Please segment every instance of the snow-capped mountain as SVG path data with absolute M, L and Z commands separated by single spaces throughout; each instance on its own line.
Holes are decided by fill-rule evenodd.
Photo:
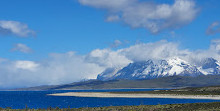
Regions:
M 200 64 L 201 64 L 200 67 L 197 68 L 201 71 L 199 72 L 201 72 L 205 75 L 212 74 L 220 74 L 220 65 L 219 61 L 216 60 L 212 58 L 207 58 L 203 60 L 202 60 Z
M 198 66 L 194 65 L 192 65 L 188 62 L 181 59 L 177 57 L 174 58 L 166 60 L 150 60 L 137 62 L 131 63 L 125 67 L 121 68 L 109 68 L 105 70 L 105 71 L 98 75 L 97 79 L 102 80 L 107 80 L 126 79 L 131 79 L 129 80 L 138 79 L 151 79 L 160 77 L 177 75 L 184 76 L 192 76 L 194 77 L 199 75 L 216 74 L 220 74 L 220 63 L 216 60 L 212 58 L 208 58 L 203 60 Z

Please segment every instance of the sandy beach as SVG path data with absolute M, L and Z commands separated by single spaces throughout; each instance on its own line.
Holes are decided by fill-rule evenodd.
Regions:
M 185 99 L 205 99 L 220 100 L 220 95 L 182 95 L 166 94 L 117 94 L 105 92 L 69 92 L 67 93 L 63 93 L 47 94 L 50 96 L 68 96 L 85 97 L 91 97 L 108 98 L 168 98 Z

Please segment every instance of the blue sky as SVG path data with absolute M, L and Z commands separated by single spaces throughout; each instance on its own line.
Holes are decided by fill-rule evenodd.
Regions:
M 80 54 L 84 54 L 94 49 L 99 48 L 104 48 L 108 47 L 115 40 L 125 41 L 130 41 L 129 44 L 134 44 L 138 40 L 144 42 L 154 42 L 159 40 L 164 39 L 171 41 L 179 42 L 183 48 L 193 49 L 205 49 L 209 47 L 210 41 L 211 39 L 218 38 L 219 34 L 208 36 L 205 32 L 208 26 L 212 23 L 219 20 L 220 16 L 220 10 L 218 6 L 220 3 L 218 0 L 209 0 L 211 1 L 202 0 L 196 1 L 197 5 L 200 9 L 199 13 L 195 19 L 190 23 L 180 28 L 173 30 L 165 31 L 155 35 L 153 35 L 147 30 L 143 28 L 132 29 L 128 26 L 117 23 L 106 22 L 105 19 L 106 14 L 104 10 L 94 8 L 82 5 L 76 1 L 72 0 L 37 0 L 33 1 L 27 0 L 2 0 L 0 6 L 0 20 L 9 20 L 18 21 L 27 24 L 30 28 L 36 32 L 36 36 L 34 37 L 31 36 L 27 38 L 20 38 L 13 35 L 0 35 L 0 47 L 2 47 L 0 51 L 1 57 L 5 58 L 14 59 L 24 59 L 35 60 L 46 57 L 50 53 L 63 53 L 69 51 L 75 51 Z M 10 51 L 14 44 L 21 43 L 25 44 L 35 51 L 31 54 L 26 54 L 15 52 Z M 170 31 L 175 31 L 175 37 L 171 37 Z M 157 0 L 157 4 L 161 2 L 161 0 Z M 170 0 L 169 1 L 163 1 L 171 4 Z
M 128 52 L 139 43 L 144 43 L 147 49 L 162 47 L 167 47 L 171 49 L 178 50 L 178 54 L 181 52 L 206 51 L 213 50 L 212 43 L 216 44 L 219 43 L 220 35 L 219 21 L 220 21 L 220 0 L 165 0 L 130 0 L 128 4 L 122 0 L 117 1 L 115 0 L 104 2 L 101 0 L 18 0 L 0 0 L 0 61 L 7 61 L 8 67 L 14 64 L 23 64 L 18 66 L 22 71 L 29 68 L 31 72 L 34 71 L 32 67 L 39 67 L 48 64 L 53 64 L 51 67 L 55 64 L 75 64 L 63 62 L 68 60 L 69 57 L 72 61 L 82 60 L 82 68 L 89 67 L 88 69 L 96 67 L 98 71 L 94 71 L 93 78 L 107 67 L 117 64 L 124 65 L 134 60 L 130 59 L 135 57 L 141 59 L 142 61 L 143 57 L 136 57 L 131 54 L 121 59 L 122 55 L 118 56 L 118 52 Z M 168 17 L 162 13 L 158 13 L 152 18 L 145 9 L 151 9 L 164 5 L 171 7 L 178 1 L 185 2 L 183 9 L 187 11 L 178 11 L 170 8 L 171 13 Z M 47 81 L 45 80 L 38 84 L 33 83 L 32 85 L 66 83 L 62 81 L 70 82 L 72 81 L 63 76 L 63 80 L 56 82 Z M 136 13 L 128 11 L 133 7 L 140 9 L 138 11 L 135 8 L 134 11 L 141 12 L 138 18 L 131 15 Z M 106 60 L 116 61 L 119 59 L 124 61 L 109 63 L 103 64 L 96 61 L 100 60 L 102 62 Z M 4 66 L 2 71 L 12 75 L 12 77 L 17 77 Z M 148 25 L 155 22 L 158 30 L 153 30 L 151 26 Z M 11 82 L 5 85 L 11 88 L 14 84 Z M 107 54 L 110 59 L 102 57 L 101 54 Z M 86 74 L 77 80 L 87 77 L 88 71 Z M 70 73 L 61 71 L 63 75 L 67 75 Z M 46 74 L 39 74 L 40 72 L 35 73 L 41 76 Z M 48 66 L 47 72 L 51 73 L 49 68 Z M 148 53 L 139 55 L 149 55 L 149 50 Z M 193 5 L 191 7 L 184 7 L 188 5 Z M 147 16 L 147 20 L 141 18 Z M 85 73 L 80 70 L 77 73 Z M 94 64 L 101 66 L 97 68 Z M 75 74 L 76 72 L 72 71 L 71 74 Z M 19 86 L 24 85 L 23 81 Z M 92 66 L 87 66 L 92 62 Z M 173 21 L 170 23 L 165 23 L 169 21 Z M 8 27 L 9 21 L 11 27 Z M 57 78 L 62 76 L 58 74 Z M 18 33 L 15 29 L 19 29 Z M 136 23 L 142 21 L 140 24 Z M 213 46 L 217 49 L 217 46 Z M 146 50 L 144 48 L 142 52 Z M 61 66 L 63 68 L 69 68 Z M 16 80 L 19 82 L 22 80 Z

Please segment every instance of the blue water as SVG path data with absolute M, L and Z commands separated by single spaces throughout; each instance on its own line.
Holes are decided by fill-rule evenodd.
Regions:
M 154 89 L 118 89 L 116 90 L 81 90 L 61 91 L 0 91 L 0 107 L 4 108 L 9 107 L 13 108 L 14 109 L 22 109 L 26 107 L 26 105 L 30 108 L 43 108 L 54 107 L 66 108 L 71 107 L 69 108 L 89 107 L 95 107 L 112 106 L 133 105 L 150 105 L 165 104 L 186 103 L 210 102 L 215 102 L 219 100 L 213 100 L 183 99 L 175 99 L 155 98 L 98 98 L 78 97 L 65 97 L 47 96 L 47 94 L 57 93 L 66 92 L 95 92 L 117 91 L 137 91 L 156 90 Z

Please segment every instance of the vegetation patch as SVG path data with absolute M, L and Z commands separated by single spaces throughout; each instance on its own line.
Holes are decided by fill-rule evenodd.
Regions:
M 162 90 L 146 91 L 135 91 L 119 92 L 111 92 L 109 93 L 118 94 L 168 94 L 183 95 L 220 95 L 220 86 L 211 86 L 207 87 L 199 87 L 193 88 L 195 87 L 186 88 L 178 89 L 166 90 Z
M 117 106 L 103 107 L 85 108 L 67 108 L 61 109 L 57 107 L 56 108 L 52 108 L 50 107 L 46 109 L 28 109 L 30 108 L 22 109 L 17 109 L 5 108 L 7 109 L 0 108 L 1 111 L 220 111 L 220 102 L 214 102 L 212 103 L 196 103 L 180 104 L 176 104 L 158 105 L 149 105 L 131 106 Z

